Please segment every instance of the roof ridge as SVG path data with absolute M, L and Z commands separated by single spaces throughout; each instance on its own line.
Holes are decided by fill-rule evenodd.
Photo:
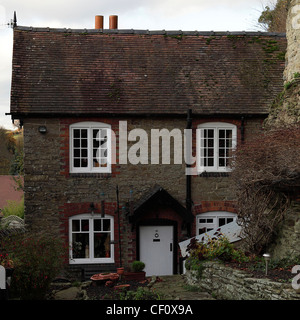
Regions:
M 214 36 L 234 35 L 236 36 L 243 35 L 258 36 L 256 35 L 265 36 L 275 36 L 284 37 L 287 35 L 284 33 L 273 32 L 251 31 L 199 31 L 197 30 L 193 31 L 171 30 L 159 30 L 137 29 L 86 29 L 58 28 L 23 26 L 18 26 L 13 29 L 22 31 L 45 32 L 53 32 L 76 33 L 88 33 L 92 34 L 96 33 L 111 34 L 137 34 L 160 35 L 177 35 Z

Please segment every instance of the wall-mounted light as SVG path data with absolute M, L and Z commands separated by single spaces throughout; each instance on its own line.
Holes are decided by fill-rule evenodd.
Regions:
M 48 131 L 47 130 L 46 126 L 39 126 L 38 131 L 43 134 L 44 134 Z

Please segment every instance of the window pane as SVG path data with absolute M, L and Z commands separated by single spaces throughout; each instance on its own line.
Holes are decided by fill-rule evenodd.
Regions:
M 73 134 L 74 138 L 80 138 L 80 129 L 74 129 Z
M 214 138 L 214 129 L 208 129 L 208 138 Z
M 89 220 L 85 219 L 87 220 L 81 220 L 81 231 L 89 231 Z
M 210 148 L 214 147 L 214 140 L 212 139 L 208 139 L 208 147 L 212 147 Z
M 81 138 L 87 138 L 87 131 L 89 130 L 85 129 L 81 129 Z
M 207 218 L 207 223 L 213 223 L 213 219 L 209 218 L 208 220 Z
M 74 233 L 72 236 L 72 256 L 74 259 L 79 258 L 89 258 L 89 234 L 87 233 Z
M 80 139 L 74 139 L 74 146 L 75 148 L 79 148 L 80 146 Z
M 227 223 L 229 223 L 233 222 L 233 218 L 227 218 Z
M 199 228 L 198 233 L 199 235 L 202 234 L 206 232 L 206 228 L 205 227 L 203 228 Z
M 219 166 L 221 167 L 225 167 L 226 166 L 225 162 L 225 158 L 219 158 Z
M 80 220 L 72 220 L 72 231 L 80 231 Z
M 206 219 L 199 219 L 199 223 L 206 223 Z
M 226 130 L 226 138 L 228 139 L 232 139 L 232 130 Z
M 226 222 L 225 218 L 219 218 L 219 227 L 225 225 L 226 224 L 225 220 Z
M 225 138 L 225 130 L 219 130 L 219 138 Z
M 81 142 L 81 147 L 83 148 L 87 148 L 87 141 L 89 140 L 85 139 L 82 139 Z
M 219 150 L 219 157 L 224 157 L 225 155 L 225 149 L 221 148 Z
M 103 219 L 103 231 L 110 231 L 111 230 L 110 225 L 110 219 Z
M 94 257 L 97 258 L 106 258 L 110 257 L 110 233 L 94 233 Z
M 74 159 L 74 167 L 80 167 L 80 159 Z
M 86 158 L 87 158 L 87 149 L 82 149 L 81 152 L 81 157 Z
M 208 152 L 207 153 L 208 157 L 213 157 L 214 155 L 214 149 L 209 149 L 207 150 Z
M 232 148 L 232 140 L 226 139 L 226 147 L 228 148 Z
M 101 231 L 101 219 L 95 219 L 94 222 L 94 231 Z
M 87 167 L 88 165 L 88 159 L 86 158 L 87 159 L 82 159 L 81 162 L 81 167 Z
M 214 166 L 214 159 L 212 158 L 208 158 L 208 166 Z
M 93 167 L 99 167 L 99 162 L 97 158 L 93 158 Z
M 73 152 L 74 156 L 75 157 L 80 157 L 80 149 L 74 149 L 74 154 Z

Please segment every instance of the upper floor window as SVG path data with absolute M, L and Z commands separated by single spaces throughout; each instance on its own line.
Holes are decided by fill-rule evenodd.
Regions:
M 88 173 L 92 172 L 103 173 L 107 173 L 111 172 L 111 134 L 110 125 L 98 122 L 79 122 L 70 126 L 70 172 L 75 173 Z
M 237 129 L 235 125 L 227 123 L 217 122 L 208 122 L 198 126 L 197 134 L 198 152 L 197 156 L 198 158 L 198 168 L 199 172 L 226 172 L 230 171 L 230 162 L 232 158 L 232 152 L 236 146 L 237 140 Z

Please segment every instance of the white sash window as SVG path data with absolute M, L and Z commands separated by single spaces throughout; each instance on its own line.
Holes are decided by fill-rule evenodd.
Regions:
M 219 123 L 213 122 L 211 123 L 205 123 L 198 126 L 197 133 L 197 150 L 198 170 L 201 174 L 201 172 L 227 172 L 231 171 L 230 164 L 232 157 L 233 150 L 235 149 L 237 141 L 237 131 L 236 126 L 228 123 Z
M 107 173 L 111 172 L 111 130 L 110 125 L 104 123 L 92 122 L 80 122 L 70 126 L 70 173 L 89 173 L 93 172 L 102 173 Z
M 113 245 L 114 235 L 113 231 L 114 227 L 114 220 L 112 216 L 106 215 L 102 217 L 98 214 L 83 214 L 74 216 L 69 219 L 69 233 L 70 255 L 70 264 L 91 263 L 110 263 L 114 262 L 114 247 Z

